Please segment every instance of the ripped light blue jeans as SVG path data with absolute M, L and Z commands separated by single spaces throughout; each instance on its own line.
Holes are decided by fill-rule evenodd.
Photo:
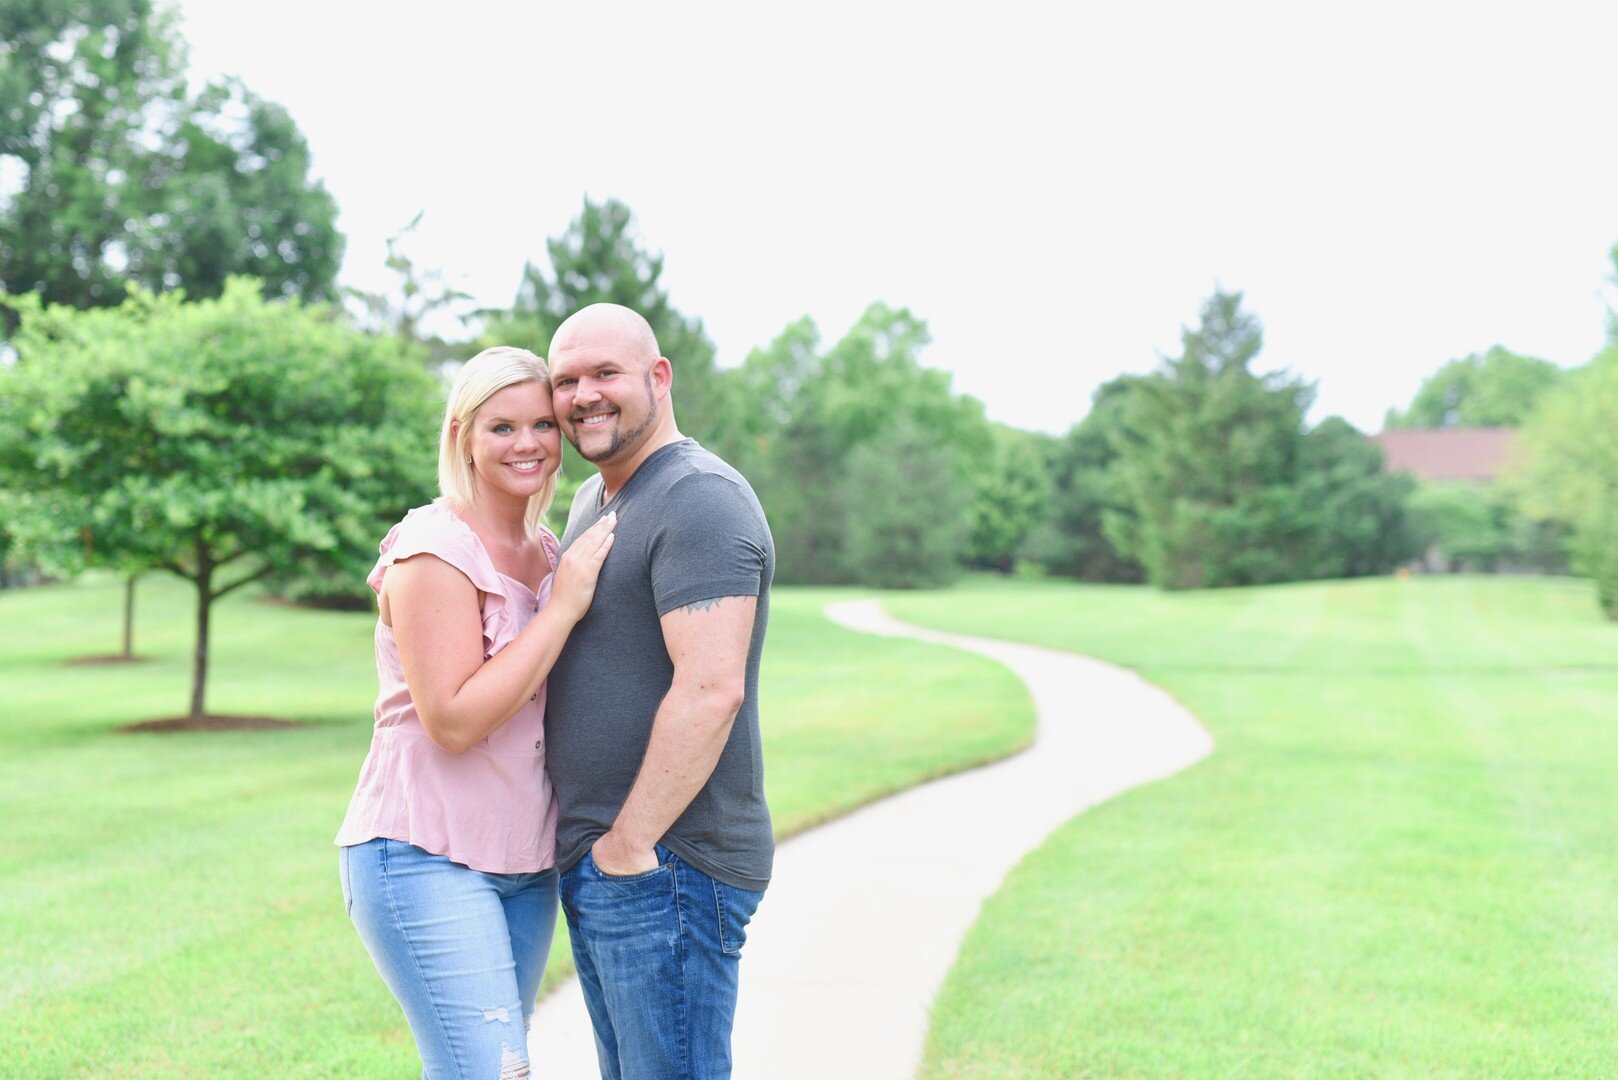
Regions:
M 457 1080 L 464 1077 L 507 1080 L 530 1076 L 525 1036 L 553 935 L 558 903 L 556 870 L 519 874 L 486 874 L 397 840 L 378 839 L 340 849 L 340 876 L 347 910 L 382 977 L 402 1007 L 413 1034 L 427 1080 Z

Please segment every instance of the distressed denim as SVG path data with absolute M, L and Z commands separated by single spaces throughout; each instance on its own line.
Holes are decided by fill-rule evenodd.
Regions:
M 763 895 L 718 882 L 658 845 L 659 866 L 644 875 L 612 876 L 599 871 L 588 852 L 561 877 L 561 895 L 583 994 L 594 1026 L 602 1080 L 717 1080 L 731 1076 L 730 1041 L 737 995 L 740 954 L 749 922 Z
M 377 839 L 340 849 L 340 876 L 347 910 L 381 975 L 403 1009 L 416 1042 L 426 1080 L 511 1080 L 530 1076 L 525 1038 L 554 931 L 557 906 L 557 871 L 513 874 L 484 873 L 394 839 Z

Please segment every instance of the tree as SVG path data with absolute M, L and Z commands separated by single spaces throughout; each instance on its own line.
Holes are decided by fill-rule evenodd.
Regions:
M 860 584 L 884 588 L 926 588 L 947 585 L 958 577 L 970 527 L 971 494 L 962 490 L 960 475 L 940 462 L 937 435 L 920 427 L 914 418 L 902 415 L 851 450 L 846 467 L 844 492 L 847 502 L 842 556 L 850 578 Z
M 1501 526 L 1493 512 L 1487 488 L 1482 484 L 1458 483 L 1428 483 L 1418 486 L 1408 502 L 1415 531 L 1427 550 L 1436 554 L 1445 570 L 1492 571 L 1501 559 L 1505 542 Z
M 1613 344 L 1583 368 L 1571 371 L 1561 385 L 1545 395 L 1521 431 L 1519 460 L 1506 480 L 1526 512 L 1537 519 L 1557 523 L 1570 530 L 1569 553 L 1573 570 L 1594 580 L 1601 609 L 1610 618 L 1618 621 L 1618 344 Z
M 1403 483 L 1381 475 L 1380 458 L 1349 425 L 1333 419 L 1306 436 L 1302 420 L 1313 397 L 1313 386 L 1282 373 L 1254 374 L 1249 368 L 1262 346 L 1262 330 L 1256 318 L 1241 309 L 1241 294 L 1218 291 L 1203 305 L 1198 327 L 1182 331 L 1182 355 L 1165 359 L 1162 370 L 1128 384 L 1112 439 L 1118 457 L 1113 465 L 1127 510 L 1105 512 L 1103 530 L 1122 556 L 1141 562 L 1150 581 L 1166 589 L 1256 584 L 1386 570 L 1398 561 L 1399 544 L 1378 545 L 1376 532 L 1400 527 Z
M 940 584 L 959 572 L 970 530 L 975 492 L 974 468 L 989 457 L 991 433 L 979 402 L 950 392 L 948 374 L 920 366 L 918 356 L 929 340 L 926 325 L 907 310 L 872 304 L 844 337 L 822 350 L 818 331 L 808 318 L 792 324 L 768 347 L 753 351 L 741 367 L 724 373 L 722 385 L 726 422 L 716 434 L 715 447 L 753 480 L 770 521 L 778 552 L 778 579 L 785 583 Z M 914 473 L 927 470 L 924 484 Z
M 247 275 L 262 280 L 267 295 L 317 301 L 337 299 L 336 279 L 345 242 L 336 225 L 336 203 L 321 182 L 310 179 L 310 152 L 304 137 L 286 109 L 255 94 L 236 79 L 209 85 L 184 111 L 177 132 L 154 154 L 148 182 L 160 192 L 148 215 L 137 219 L 125 243 L 128 278 L 153 290 L 182 288 L 194 299 L 218 297 L 230 276 Z
M 1384 425 L 1388 428 L 1518 426 L 1526 419 L 1539 397 L 1558 382 L 1562 370 L 1549 361 L 1515 354 L 1497 345 L 1485 352 L 1450 361 L 1422 383 L 1408 411 L 1389 410 Z
M 1049 515 L 1052 484 L 1043 443 L 1055 440 L 1000 424 L 990 424 L 990 452 L 973 471 L 974 478 L 971 523 L 966 556 L 975 567 L 1010 573 L 1027 539 Z
M 484 345 L 513 344 L 547 355 L 554 330 L 573 312 L 591 303 L 609 302 L 627 306 L 648 319 L 662 351 L 673 365 L 678 419 L 682 432 L 706 441 L 719 420 L 713 346 L 699 319 L 685 317 L 673 306 L 660 280 L 665 258 L 642 249 L 630 208 L 615 198 L 596 203 L 586 197 L 579 215 L 561 236 L 545 242 L 551 270 L 527 263 L 511 310 L 485 312 Z
M 73 478 L 66 478 L 62 488 L 40 492 L 31 490 L 34 479 L 27 468 L 16 468 L 7 485 L 13 489 L 0 495 L 0 511 L 4 511 L 8 529 L 3 538 L 17 558 L 40 574 L 69 579 L 89 567 L 104 566 L 116 571 L 124 584 L 120 652 L 93 658 L 99 661 L 134 661 L 134 618 L 137 581 L 150 567 L 143 559 L 121 556 L 120 540 L 129 540 L 130 522 L 108 521 L 99 534 L 82 528 L 75 534 L 66 527 L 75 511 L 74 503 L 93 499 L 99 492 L 77 489 Z M 0 444 L 11 441 L 5 432 L 19 432 L 8 409 L 0 411 Z
M 1293 496 L 1294 503 L 1308 513 L 1313 527 L 1312 559 L 1304 558 L 1294 571 L 1301 578 L 1355 577 L 1384 573 L 1414 558 L 1423 546 L 1406 513 L 1407 501 L 1416 484 L 1407 476 L 1385 474 L 1383 452 L 1343 418 L 1332 415 L 1305 434 Z
M 217 296 L 231 273 L 261 276 L 274 294 L 331 298 L 342 247 L 330 194 L 308 178 L 309 154 L 302 136 L 285 111 L 232 82 L 210 87 L 192 101 L 183 81 L 184 48 L 171 13 L 146 0 L 80 0 L 65 4 L 0 0 L 0 28 L 8 47 L 0 50 L 0 168 L 17 179 L 0 199 L 0 284 L 12 295 L 38 291 L 47 302 L 82 307 L 118 305 L 130 281 L 155 289 L 185 288 L 193 298 Z
M 20 523 L 20 535 L 52 536 L 60 548 L 78 542 L 85 559 L 169 570 L 195 584 L 197 629 L 189 718 L 204 719 L 210 615 L 214 600 L 273 573 L 325 567 L 330 573 L 363 574 L 380 535 L 408 508 L 429 498 L 433 486 L 438 389 L 432 377 L 393 340 L 360 335 L 325 307 L 266 301 L 257 282 L 236 278 L 219 299 L 187 304 L 178 296 L 136 292 L 119 308 L 84 311 L 24 302 L 18 363 L 0 374 L 0 448 L 1 512 Z
M 1053 488 L 1047 520 L 1028 538 L 1024 554 L 1052 573 L 1093 582 L 1136 583 L 1145 579 L 1140 563 L 1120 555 L 1103 530 L 1106 517 L 1125 519 L 1133 516 L 1115 463 L 1118 455 L 1115 444 L 1122 435 L 1122 404 L 1139 376 L 1124 375 L 1105 383 L 1095 391 L 1089 413 L 1062 438 L 1047 445 L 1047 466 Z
M 194 298 L 218 296 L 231 273 L 256 274 L 274 294 L 331 298 L 343 244 L 335 225 L 335 203 L 320 184 L 309 181 L 309 150 L 287 112 L 233 81 L 210 86 L 193 101 L 185 95 L 183 46 L 170 11 L 145 0 L 78 0 L 64 4 L 0 0 L 0 103 L 0 171 L 17 177 L 16 189 L 0 191 L 0 292 L 40 294 L 47 302 L 82 308 L 119 304 L 131 282 L 157 290 L 183 288 Z M 126 571 L 124 656 L 132 656 L 134 576 Z M 0 306 L 0 330 L 14 330 L 17 309 Z
M 1285 581 L 1292 555 L 1305 541 L 1305 530 L 1291 508 L 1290 489 L 1300 446 L 1302 419 L 1313 393 L 1312 387 L 1279 374 L 1256 376 L 1247 367 L 1263 346 L 1258 320 L 1241 309 L 1241 294 L 1218 291 L 1203 306 L 1198 328 L 1182 330 L 1182 355 L 1165 359 L 1162 371 L 1136 382 L 1122 403 L 1123 417 L 1115 435 L 1116 465 L 1131 515 L 1115 513 L 1106 517 L 1106 534 L 1122 554 L 1143 564 L 1151 582 L 1167 589 Z
M 811 319 L 803 317 L 785 327 L 769 345 L 753 349 L 740 366 L 720 373 L 721 421 L 710 442 L 712 449 L 746 476 L 762 501 L 777 545 L 777 578 L 782 581 L 834 580 L 841 574 L 841 545 L 833 530 L 817 530 L 813 507 L 827 479 L 839 465 L 836 450 L 823 440 L 800 392 L 822 365 L 820 332 Z
M 124 294 L 120 247 L 130 219 L 146 214 L 147 170 L 153 159 L 144 141 L 148 130 L 174 121 L 184 96 L 181 49 L 171 15 L 155 10 L 150 0 L 86 0 L 57 4 L 0 0 L 0 103 L 0 167 L 18 176 L 15 192 L 0 198 L 0 283 L 13 295 L 37 290 L 53 302 L 82 307 L 119 303 Z

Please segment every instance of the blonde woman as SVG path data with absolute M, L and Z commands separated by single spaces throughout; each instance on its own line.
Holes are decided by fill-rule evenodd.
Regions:
M 604 520 L 559 558 L 557 539 L 542 523 L 555 489 L 561 450 L 546 364 L 527 350 L 499 346 L 479 353 L 462 368 L 451 389 L 440 436 L 439 500 L 409 512 L 387 535 L 368 580 L 380 602 L 375 638 L 379 691 L 371 746 L 337 840 L 344 901 L 367 949 L 407 1017 L 428 1078 L 527 1076 L 526 1028 L 549 949 L 557 910 L 557 874 L 554 867 L 556 807 L 544 766 L 544 681 L 569 633 L 591 604 L 599 571 L 612 544 L 614 520 Z

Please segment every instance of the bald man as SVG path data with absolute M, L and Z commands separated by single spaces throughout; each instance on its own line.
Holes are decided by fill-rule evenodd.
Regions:
M 550 351 L 555 413 L 565 436 L 600 471 L 583 484 L 572 503 L 563 549 L 603 516 L 616 512 L 615 541 L 590 608 L 548 677 L 546 762 L 560 804 L 557 845 L 562 900 L 604 1078 L 728 1077 L 741 944 L 770 876 L 775 843 L 764 795 L 756 686 L 776 557 L 760 502 L 740 473 L 678 431 L 672 401 L 673 372 L 647 322 L 629 308 L 598 303 L 573 314 L 554 335 Z

